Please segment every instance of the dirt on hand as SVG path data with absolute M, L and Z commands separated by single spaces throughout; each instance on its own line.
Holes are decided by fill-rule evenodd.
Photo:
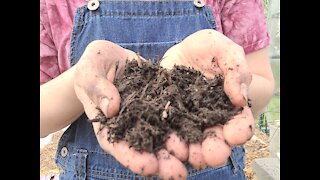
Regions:
M 220 76 L 214 80 L 206 80 L 199 72 L 183 67 L 176 67 L 172 73 L 159 67 L 159 65 L 145 64 L 143 63 L 139 66 L 133 62 L 126 67 L 125 73 L 127 74 L 116 80 L 116 85 L 119 89 L 122 99 L 121 110 L 118 116 L 111 119 L 106 123 L 106 118 L 102 116 L 96 120 L 101 121 L 110 128 L 113 135 L 110 140 L 115 141 L 122 139 L 127 140 L 137 148 L 154 151 L 158 148 L 157 145 L 162 146 L 170 131 L 175 130 L 181 132 L 178 134 L 188 142 L 202 137 L 202 131 L 206 125 L 221 123 L 225 123 L 229 118 L 222 115 L 211 110 L 221 111 L 222 110 L 232 115 L 233 107 L 223 91 L 223 80 Z M 244 171 L 249 180 L 256 180 L 257 178 L 252 169 L 252 160 L 256 158 L 269 157 L 269 149 L 267 148 L 269 144 L 268 136 L 256 129 L 255 136 L 262 141 L 252 139 L 245 143 L 246 152 L 245 161 L 246 166 Z M 63 132 L 63 129 L 53 134 L 53 138 L 51 143 L 40 149 L 40 175 L 59 172 L 58 168 L 54 161 L 54 156 L 56 152 L 58 142 Z M 187 134 L 192 131 L 186 131 L 190 127 L 195 127 L 199 129 L 193 129 L 192 135 Z M 216 116 L 222 116 L 222 120 L 218 122 Z M 146 144 L 142 145 L 146 137 L 148 137 Z M 156 137 L 157 134 L 167 136 L 165 137 Z M 196 133 L 199 137 L 191 137 Z M 191 124 L 184 124 L 186 120 Z M 146 101 L 145 106 L 140 106 Z M 160 129 L 157 128 L 159 122 Z M 168 126 L 163 128 L 164 124 Z M 133 110 L 135 112 L 128 113 Z M 176 116 L 180 118 L 173 118 Z
M 111 118 L 107 118 L 101 114 L 91 121 L 101 121 L 102 128 L 106 127 L 110 130 L 108 140 L 111 142 L 116 142 L 120 140 L 124 140 L 128 142 L 130 147 L 132 147 L 139 151 L 156 152 L 163 148 L 166 140 L 172 132 L 176 132 L 183 141 L 187 143 L 201 142 L 204 137 L 203 131 L 207 128 L 217 124 L 224 124 L 242 109 L 236 109 L 225 93 L 223 87 L 223 76 L 217 76 L 213 79 L 206 79 L 201 72 L 182 66 L 176 66 L 171 70 L 163 68 L 158 63 L 130 61 L 126 65 L 123 75 L 116 79 L 114 83 L 118 89 L 121 96 L 121 109 L 118 115 Z

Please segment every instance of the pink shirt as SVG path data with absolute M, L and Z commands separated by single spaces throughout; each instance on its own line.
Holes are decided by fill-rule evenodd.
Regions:
M 69 68 L 70 68 L 69 50 L 70 42 L 70 37 L 76 8 L 86 4 L 86 0 L 40 0 L 40 84 L 44 83 L 56 77 Z M 246 53 L 249 53 L 268 46 L 271 42 L 269 36 L 263 12 L 262 0 L 206 0 L 206 4 L 212 8 L 218 30 L 243 47 Z

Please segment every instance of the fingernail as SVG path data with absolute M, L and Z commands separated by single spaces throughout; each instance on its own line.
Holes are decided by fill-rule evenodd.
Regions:
M 107 117 L 108 117 L 107 113 L 109 102 L 108 98 L 105 97 L 101 99 L 100 104 L 100 108 L 106 116 Z

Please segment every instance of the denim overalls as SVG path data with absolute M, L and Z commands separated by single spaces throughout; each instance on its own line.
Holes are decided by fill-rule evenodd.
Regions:
M 76 64 L 86 47 L 91 41 L 101 39 L 108 40 L 118 44 L 123 47 L 138 53 L 147 59 L 151 59 L 154 62 L 160 59 L 167 49 L 183 40 L 187 36 L 199 30 L 208 28 L 215 29 L 216 27 L 212 11 L 208 6 L 196 7 L 192 0 L 174 1 L 162 0 L 158 1 L 152 0 L 150 1 L 99 1 L 99 7 L 95 10 L 89 10 L 86 5 L 77 9 L 75 17 L 71 40 L 70 57 L 72 65 Z M 84 113 L 80 118 L 75 121 L 64 133 L 61 138 L 58 147 L 56 155 L 56 162 L 61 169 L 60 180 L 80 179 L 79 180 L 89 179 L 147 179 L 134 173 L 122 165 L 110 155 L 103 151 L 100 147 L 96 139 L 92 125 L 88 120 Z M 225 166 L 218 168 L 208 168 L 199 171 L 191 168 L 191 166 L 186 163 L 189 174 L 188 179 L 202 180 L 206 179 L 223 180 L 235 179 L 239 180 L 246 179 L 242 169 L 244 168 L 244 149 L 240 147 L 233 148 L 231 156 Z M 149 177 L 148 179 L 159 179 L 156 177 Z

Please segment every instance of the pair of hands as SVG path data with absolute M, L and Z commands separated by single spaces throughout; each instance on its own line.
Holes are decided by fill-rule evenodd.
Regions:
M 175 65 L 182 65 L 199 70 L 208 78 L 214 78 L 214 76 L 219 74 L 224 77 L 224 89 L 233 104 L 244 109 L 223 126 L 219 125 L 209 128 L 205 131 L 215 131 L 216 136 L 209 136 L 201 143 L 187 145 L 178 138 L 175 134 L 171 134 L 171 136 L 166 143 L 166 148 L 161 150 L 156 154 L 145 152 L 140 153 L 129 147 L 125 141 L 121 141 L 117 143 L 109 143 L 107 139 L 108 129 L 105 128 L 100 131 L 100 122 L 94 122 L 93 127 L 98 141 L 102 149 L 114 156 L 119 162 L 130 169 L 134 172 L 144 176 L 157 175 L 164 179 L 168 179 L 172 177 L 175 179 L 186 179 L 187 171 L 183 163 L 184 161 L 188 161 L 194 168 L 200 169 L 209 166 L 221 166 L 226 162 L 231 153 L 232 146 L 243 144 L 252 137 L 254 129 L 254 119 L 247 102 L 247 92 L 252 78 L 247 65 L 244 52 L 241 47 L 219 32 L 209 29 L 195 32 L 176 45 L 170 48 L 164 55 L 160 65 L 166 68 L 171 69 Z M 116 116 L 119 111 L 121 99 L 118 90 L 113 84 L 115 77 L 122 74 L 127 59 L 141 60 L 144 58 L 131 51 L 123 48 L 111 42 L 102 40 L 97 40 L 89 44 L 76 66 L 74 81 L 74 87 L 77 96 L 82 103 L 85 111 L 89 119 L 94 119 L 101 111 L 108 117 Z

